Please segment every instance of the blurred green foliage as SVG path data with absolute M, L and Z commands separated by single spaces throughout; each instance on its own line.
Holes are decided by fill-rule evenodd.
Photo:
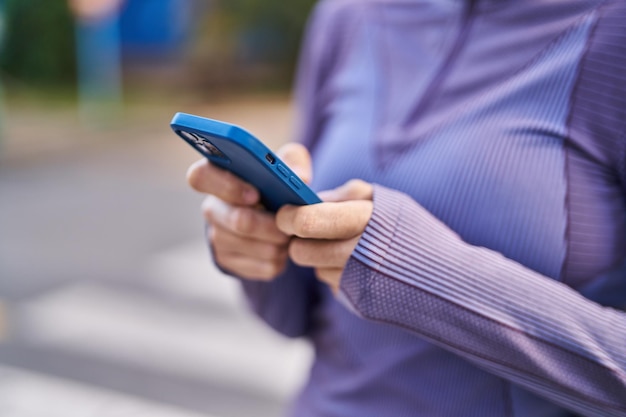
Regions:
M 187 60 L 188 70 L 191 74 L 198 74 L 198 83 L 207 82 L 228 86 L 250 83 L 275 83 L 289 86 L 306 19 L 315 0 L 213 0 L 212 7 L 199 8 L 210 12 L 199 20 L 200 28 L 195 30 L 190 43 L 191 57 Z M 76 79 L 76 67 L 74 22 L 66 0 L 4 0 L 5 28 L 4 42 L 0 47 L 0 73 L 7 81 L 9 87 L 14 84 L 35 87 L 73 87 Z
M 5 33 L 4 40 L 0 54 L 0 67 L 3 76 L 8 77 L 10 86 L 11 81 L 29 85 L 62 87 L 69 85 L 74 82 L 76 74 L 73 20 L 65 0 L 5 0 Z

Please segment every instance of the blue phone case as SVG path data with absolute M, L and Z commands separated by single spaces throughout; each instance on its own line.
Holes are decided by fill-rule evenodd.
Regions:
M 174 132 L 214 164 L 230 171 L 255 187 L 260 191 L 262 204 L 269 210 L 275 212 L 284 204 L 301 205 L 312 204 L 321 202 L 318 196 L 269 149 L 259 140 L 245 130 L 235 125 L 198 116 L 178 112 L 173 118 L 170 125 Z

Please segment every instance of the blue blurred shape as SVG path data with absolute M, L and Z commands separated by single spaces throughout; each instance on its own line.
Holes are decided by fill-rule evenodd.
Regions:
M 112 92 L 120 82 L 119 41 L 117 17 L 113 16 L 108 18 L 97 21 L 78 22 L 78 29 L 77 45 L 79 60 L 79 76 L 85 87 L 89 92 L 98 95 L 106 95 Z
M 125 56 L 130 59 L 146 57 L 151 58 L 169 56 L 177 53 L 188 38 L 191 32 L 194 4 L 194 0 L 127 0 L 120 17 L 120 24 L 122 48 Z
M 76 24 L 79 95 L 79 104 L 84 122 L 90 125 L 98 125 L 109 122 L 117 117 L 118 109 L 121 103 L 122 90 L 119 25 L 119 17 L 117 12 L 97 19 L 77 19 Z

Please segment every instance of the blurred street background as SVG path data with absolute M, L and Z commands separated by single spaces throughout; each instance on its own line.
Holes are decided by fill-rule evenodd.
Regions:
M 0 0 L 0 417 L 193 417 L 280 416 L 307 374 L 312 352 L 304 340 L 289 340 L 274 333 L 248 312 L 235 279 L 221 275 L 212 265 L 203 238 L 203 223 L 200 213 L 201 196 L 186 187 L 185 170 L 199 156 L 171 132 L 168 123 L 175 112 L 182 111 L 241 124 L 275 149 L 288 139 L 294 126 L 290 90 L 301 32 L 313 0 L 272 1 L 240 0 Z

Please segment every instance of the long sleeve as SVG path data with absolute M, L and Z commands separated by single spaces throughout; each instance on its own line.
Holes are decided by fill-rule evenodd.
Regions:
M 626 416 L 626 313 L 594 303 L 567 286 L 537 273 L 487 248 L 471 246 L 405 194 L 376 186 L 374 198 L 374 213 L 344 272 L 341 283 L 342 298 L 350 308 L 366 319 L 392 324 L 416 333 L 436 344 L 461 356 L 481 367 L 577 413 L 594 416 Z

